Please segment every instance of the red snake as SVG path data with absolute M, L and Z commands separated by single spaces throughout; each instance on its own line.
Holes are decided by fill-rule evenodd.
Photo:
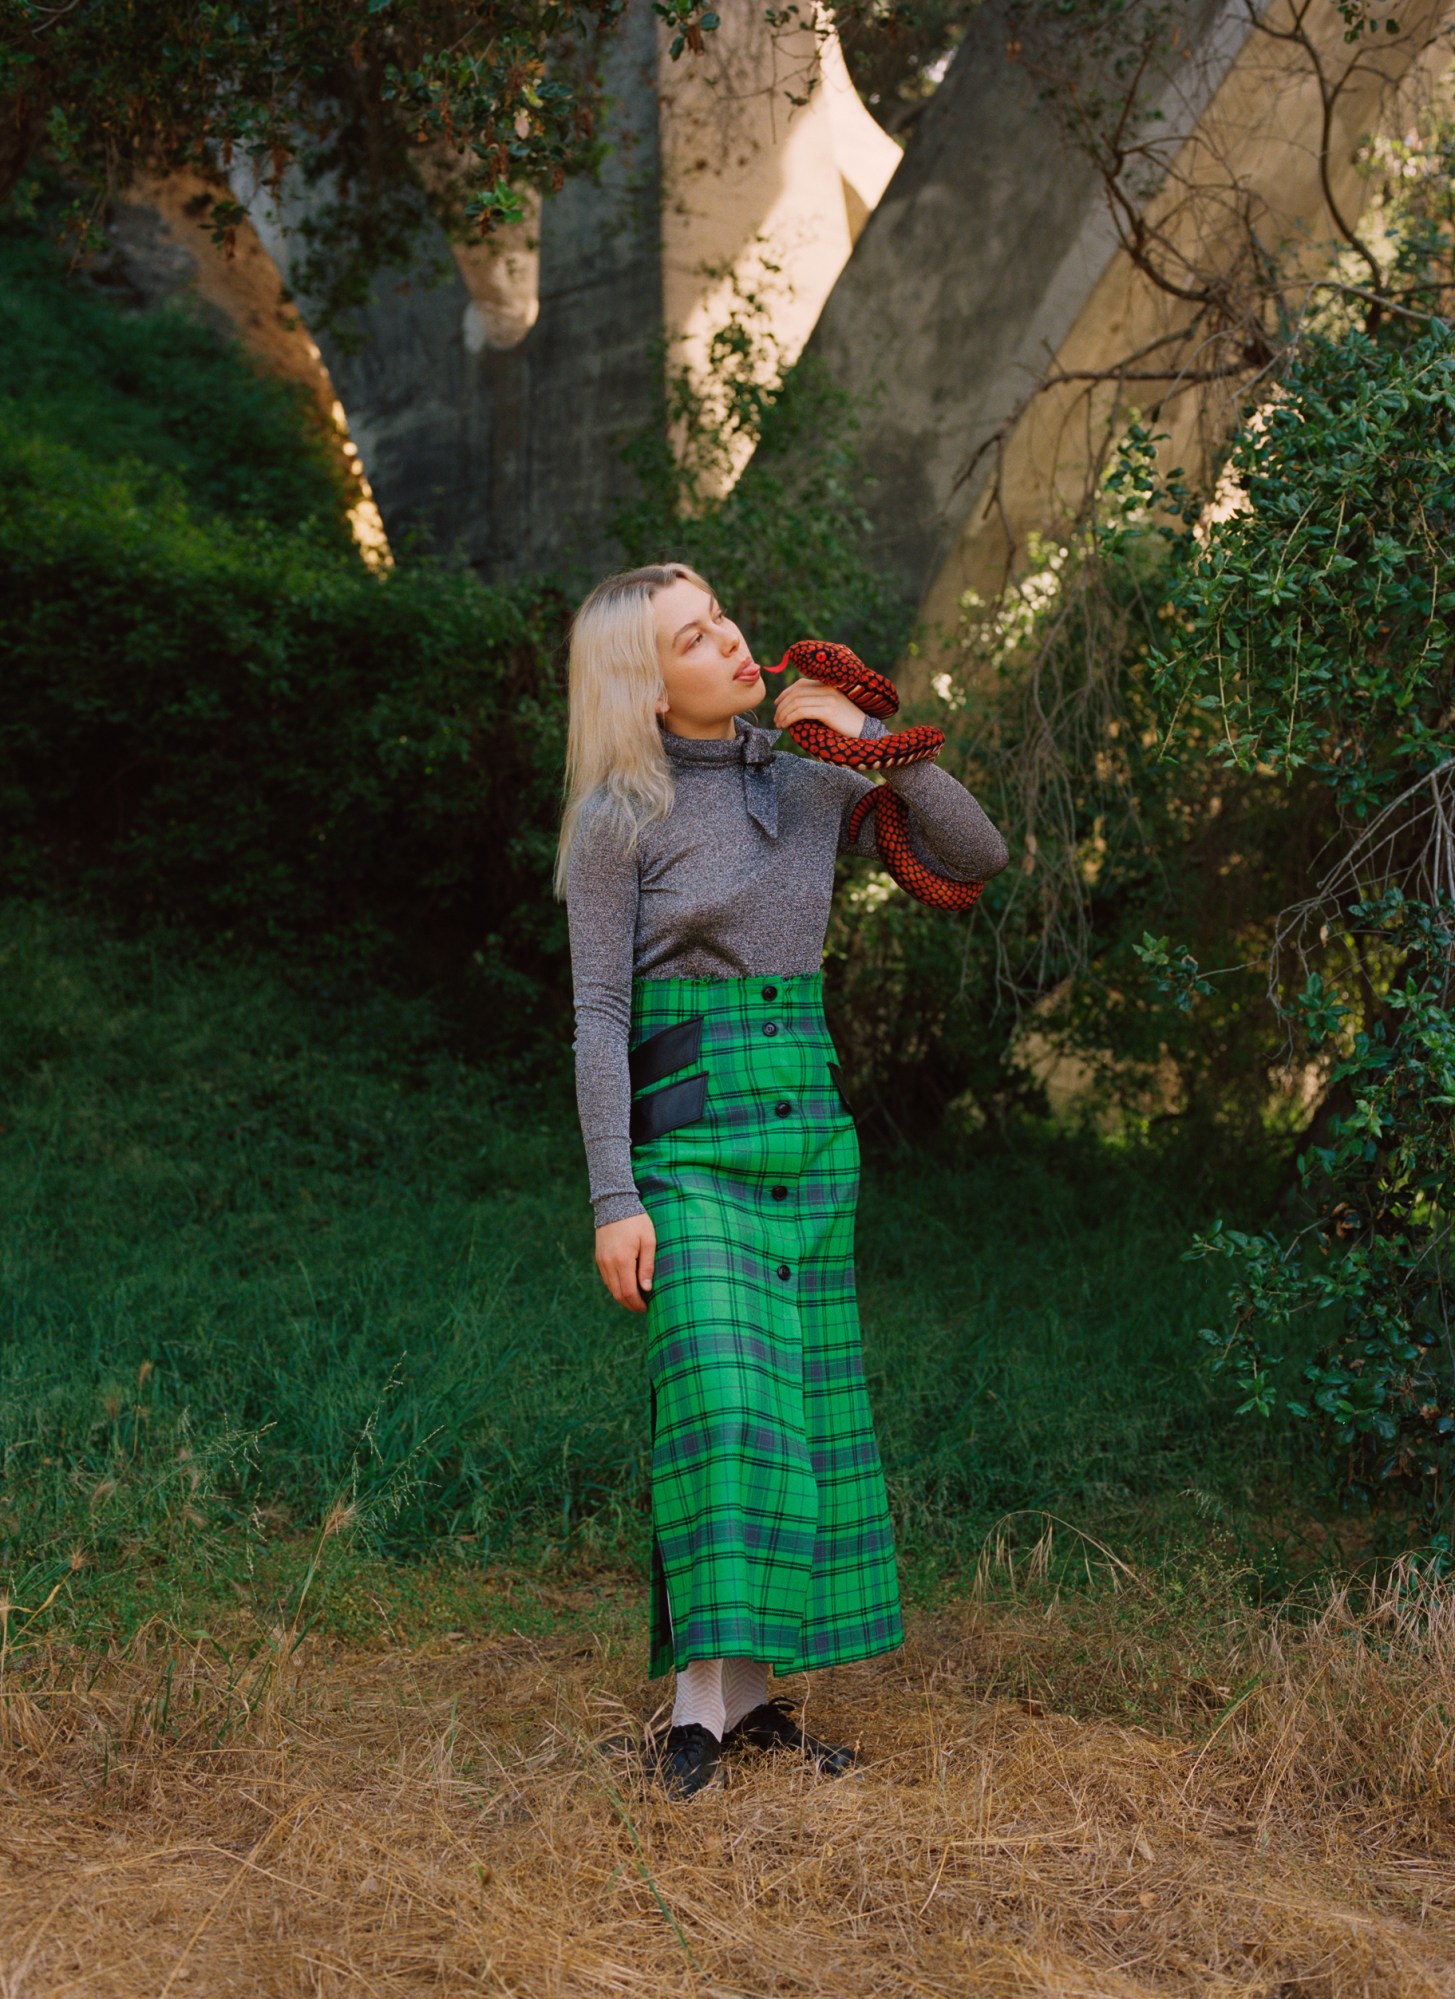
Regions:
M 908 834 L 909 808 L 892 786 L 875 785 L 855 804 L 849 819 L 849 840 L 855 841 L 866 814 L 874 813 L 877 850 L 890 876 L 913 897 L 937 909 L 958 910 L 974 906 L 982 892 L 984 881 L 955 881 L 928 868 L 913 851 Z M 821 760 L 860 769 L 889 768 L 937 757 L 945 742 L 944 731 L 930 724 L 915 725 L 876 739 L 853 738 L 816 719 L 806 718 L 789 725 L 787 732 L 806 753 Z M 847 645 L 807 639 L 793 643 L 777 665 L 762 668 L 766 673 L 782 673 L 791 663 L 800 675 L 834 686 L 867 713 L 882 719 L 894 714 L 900 704 L 897 689 L 888 677 L 865 666 Z

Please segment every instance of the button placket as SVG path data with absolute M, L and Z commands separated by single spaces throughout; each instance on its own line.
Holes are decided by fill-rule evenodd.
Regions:
M 777 1180 L 766 1189 L 772 1204 L 771 1213 L 777 1218 L 769 1228 L 769 1240 L 778 1235 L 781 1248 L 790 1241 L 797 1247 L 797 1229 L 787 1205 L 791 1190 L 787 1181 Z M 759 988 L 760 999 L 770 1008 L 776 1003 L 776 1018 L 759 1019 L 759 1030 L 766 1040 L 774 1039 L 788 1024 L 782 1017 L 785 1009 L 783 989 L 778 982 L 767 980 Z M 777 1118 L 789 1118 L 795 1110 L 795 1100 L 783 1096 L 772 1105 Z M 774 1067 L 797 1053 L 790 1036 L 787 1042 L 780 1043 L 774 1059 Z M 778 1280 L 788 1284 L 793 1275 L 793 1265 L 785 1260 L 773 1265 Z M 792 1171 L 799 1162 L 785 1159 L 780 1164 L 780 1172 L 787 1168 Z M 803 1078 L 795 1073 L 791 1079 L 794 1086 L 802 1088 Z M 790 1082 L 789 1072 L 780 1070 L 781 1082 Z

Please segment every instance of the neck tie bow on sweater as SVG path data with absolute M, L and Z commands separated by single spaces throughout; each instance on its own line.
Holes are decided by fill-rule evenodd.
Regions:
M 736 764 L 742 767 L 745 806 L 749 815 L 763 831 L 776 840 L 778 831 L 776 770 L 774 762 L 775 744 L 782 731 L 760 727 L 739 714 L 733 718 L 735 733 L 732 738 L 686 738 L 663 728 L 662 735 L 669 755 L 674 762 L 689 764 Z
M 768 730 L 750 724 L 743 730 L 744 758 L 744 791 L 747 812 L 770 837 L 777 838 L 777 794 L 774 744 L 781 730 Z

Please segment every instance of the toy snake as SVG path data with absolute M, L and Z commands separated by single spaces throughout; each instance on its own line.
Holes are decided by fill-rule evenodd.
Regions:
M 908 835 L 909 807 L 890 785 L 880 784 L 867 791 L 850 812 L 849 842 L 856 840 L 865 815 L 874 813 L 877 850 L 890 876 L 913 897 L 930 906 L 948 910 L 968 909 L 980 899 L 984 881 L 959 881 L 940 875 L 925 865 L 914 852 Z M 937 757 L 945 742 L 944 732 L 931 724 L 914 725 L 877 739 L 851 737 L 818 720 L 806 717 L 790 725 L 787 732 L 809 756 L 858 769 L 885 769 Z M 791 663 L 799 674 L 836 687 L 867 713 L 883 719 L 897 712 L 898 692 L 889 677 L 866 667 L 846 645 L 818 640 L 800 640 L 791 645 L 777 665 L 762 668 L 766 673 L 782 673 Z

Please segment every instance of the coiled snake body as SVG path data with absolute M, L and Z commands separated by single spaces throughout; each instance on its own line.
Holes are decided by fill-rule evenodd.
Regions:
M 874 813 L 876 846 L 890 876 L 911 895 L 932 907 L 949 910 L 968 909 L 979 900 L 984 882 L 951 880 L 926 866 L 914 852 L 908 834 L 909 810 L 903 798 L 887 783 L 871 788 L 855 805 L 849 819 L 849 840 L 855 840 L 866 814 Z M 876 739 L 853 738 L 818 720 L 808 717 L 789 725 L 787 733 L 808 754 L 821 760 L 862 769 L 886 769 L 937 757 L 945 742 L 944 732 L 931 724 L 915 725 Z M 801 640 L 792 644 L 777 665 L 763 667 L 766 673 L 781 673 L 791 664 L 800 675 L 834 686 L 868 714 L 884 719 L 895 713 L 900 703 L 897 690 L 887 676 L 865 666 L 847 646 L 829 641 Z

